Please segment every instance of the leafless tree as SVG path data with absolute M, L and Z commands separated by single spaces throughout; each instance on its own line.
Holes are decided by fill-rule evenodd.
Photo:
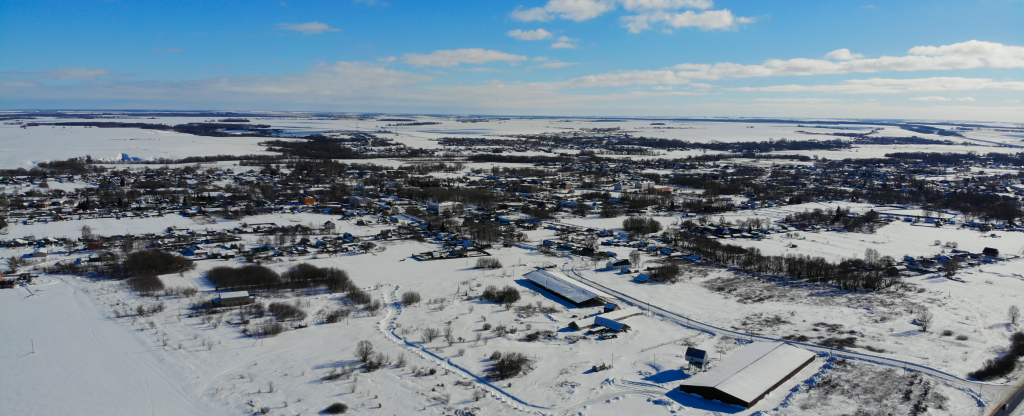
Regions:
M 443 332 L 443 336 L 448 345 L 448 346 L 452 346 L 454 344 L 455 338 L 454 340 L 453 330 L 452 326 L 450 324 L 445 326 Z
M 1015 305 L 1011 305 L 1008 310 L 1008 317 L 1011 325 L 1016 326 L 1019 320 L 1020 316 L 1020 312 L 1019 308 Z
M 425 343 L 430 343 L 439 336 L 439 331 L 435 328 L 430 327 L 424 328 L 421 332 L 421 340 Z
M 915 320 L 920 326 L 922 332 L 927 332 L 931 325 L 933 320 L 933 315 L 927 308 L 921 307 L 915 314 Z
M 374 353 L 374 348 L 371 342 L 366 340 L 362 340 L 358 342 L 357 347 L 355 351 L 355 356 L 361 363 L 366 364 L 370 360 Z

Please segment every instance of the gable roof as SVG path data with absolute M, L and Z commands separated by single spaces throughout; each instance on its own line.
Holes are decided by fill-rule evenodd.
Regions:
M 582 283 L 573 280 L 563 274 L 546 270 L 540 269 L 524 275 L 527 279 L 575 303 L 582 303 L 595 298 L 602 297 L 610 300 L 612 297 L 596 289 Z

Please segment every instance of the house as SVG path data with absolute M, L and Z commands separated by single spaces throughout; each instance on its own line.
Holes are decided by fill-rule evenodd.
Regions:
M 48 249 L 44 248 L 38 248 L 32 253 L 32 257 L 47 257 L 48 255 Z
M 322 227 L 324 231 L 332 231 L 336 229 L 336 226 L 334 222 L 330 221 L 326 221 L 323 225 L 323 227 Z
M 704 365 L 710 361 L 709 355 L 706 351 L 698 349 L 691 347 L 687 347 L 684 356 L 686 361 L 691 364 L 699 368 L 703 368 Z
M 250 304 L 254 302 L 254 296 L 249 295 L 247 291 L 236 291 L 234 292 L 229 292 L 221 293 L 213 302 L 214 307 L 229 307 Z
M 604 313 L 607 313 L 622 309 L 616 304 L 614 303 L 607 303 L 604 308 Z
M 609 269 L 621 268 L 623 267 L 628 268 L 632 266 L 630 261 L 627 259 L 623 259 L 621 260 L 611 260 L 606 263 L 606 268 Z
M 815 357 L 815 353 L 781 342 L 755 342 L 745 346 L 718 362 L 715 367 L 683 381 L 680 387 L 682 392 L 698 395 L 708 400 L 714 400 L 749 408 L 757 403 L 773 390 L 789 379 L 812 362 Z
M 639 283 L 644 283 L 650 280 L 651 276 L 647 274 L 642 273 L 635 276 L 633 280 Z

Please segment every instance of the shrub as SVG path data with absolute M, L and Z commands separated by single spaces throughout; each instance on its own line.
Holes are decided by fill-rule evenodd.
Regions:
M 496 380 L 505 380 L 517 376 L 526 368 L 530 361 L 525 354 L 516 352 L 501 353 L 501 357 L 493 361 L 491 366 L 487 371 L 489 377 Z
M 365 305 L 371 303 L 372 299 L 371 295 L 368 293 L 359 289 L 356 289 L 349 292 L 346 296 L 351 300 L 356 303 L 361 305 Z
M 521 299 L 521 297 L 517 289 L 511 286 L 506 286 L 499 290 L 493 284 L 486 287 L 481 296 L 484 300 L 509 305 Z
M 123 277 L 142 276 L 176 273 L 193 269 L 195 266 L 192 261 L 180 256 L 158 250 L 153 249 L 134 252 L 128 255 L 121 264 L 120 271 Z
M 277 318 L 278 321 L 284 321 L 289 319 L 302 320 L 306 318 L 307 314 L 300 308 L 291 304 L 280 302 L 273 302 L 268 307 L 268 311 Z
M 491 329 L 492 327 L 490 323 L 484 323 L 483 327 L 482 325 L 482 330 L 486 331 Z
M 381 301 L 379 299 L 375 299 L 365 306 L 367 313 L 372 316 L 376 316 L 379 313 L 383 306 Z
M 1024 332 L 1017 331 L 1011 337 L 1011 343 L 1009 351 L 1002 356 L 995 359 L 986 360 L 981 369 L 967 374 L 968 376 L 979 380 L 985 381 L 1005 376 L 1013 372 L 1017 367 L 1017 362 L 1018 358 L 1024 355 Z
M 417 292 L 411 291 L 407 291 L 402 294 L 401 299 L 402 303 L 406 306 L 410 306 L 419 303 L 421 300 L 421 295 Z
M 164 289 L 164 284 L 157 276 L 149 276 L 147 277 L 139 277 L 128 279 L 127 283 L 131 289 L 143 296 L 151 296 L 156 292 Z
M 680 272 L 680 266 L 676 263 L 670 263 L 655 269 L 651 273 L 651 279 L 657 282 L 666 283 L 676 283 L 678 280 Z
M 483 257 L 478 259 L 476 263 L 475 268 L 482 269 L 498 269 L 503 267 L 501 263 L 498 259 L 491 257 Z
M 948 330 L 943 330 L 941 334 L 943 336 L 951 336 L 953 335 L 953 331 L 946 329 Z
M 284 331 L 284 327 L 282 324 L 275 322 L 269 323 L 269 322 L 261 325 L 257 325 L 248 332 L 249 336 L 262 337 L 272 337 L 277 335 Z
M 357 343 L 356 349 L 354 353 L 358 361 L 364 365 L 372 358 L 375 351 L 371 341 L 362 340 Z
M 336 402 L 324 409 L 324 412 L 330 414 L 344 414 L 348 410 L 348 406 L 340 402 Z
M 340 321 L 350 316 L 352 310 L 345 308 L 339 308 L 341 307 L 330 310 L 326 309 L 321 310 L 318 314 L 318 320 L 323 323 L 335 323 Z
M 491 361 L 496 361 L 500 359 L 502 355 L 503 354 L 499 351 L 494 351 L 489 357 L 488 359 Z
M 955 339 L 962 341 L 968 340 L 968 336 L 966 335 L 959 335 L 955 337 L 957 338 Z

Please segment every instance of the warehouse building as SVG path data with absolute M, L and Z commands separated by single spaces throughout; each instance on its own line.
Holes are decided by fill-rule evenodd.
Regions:
M 699 395 L 708 400 L 717 400 L 724 403 L 737 405 L 749 408 L 755 404 L 814 360 L 815 353 L 780 342 L 755 342 L 740 349 L 722 360 L 709 370 L 698 374 L 684 381 L 680 387 L 680 391 Z

